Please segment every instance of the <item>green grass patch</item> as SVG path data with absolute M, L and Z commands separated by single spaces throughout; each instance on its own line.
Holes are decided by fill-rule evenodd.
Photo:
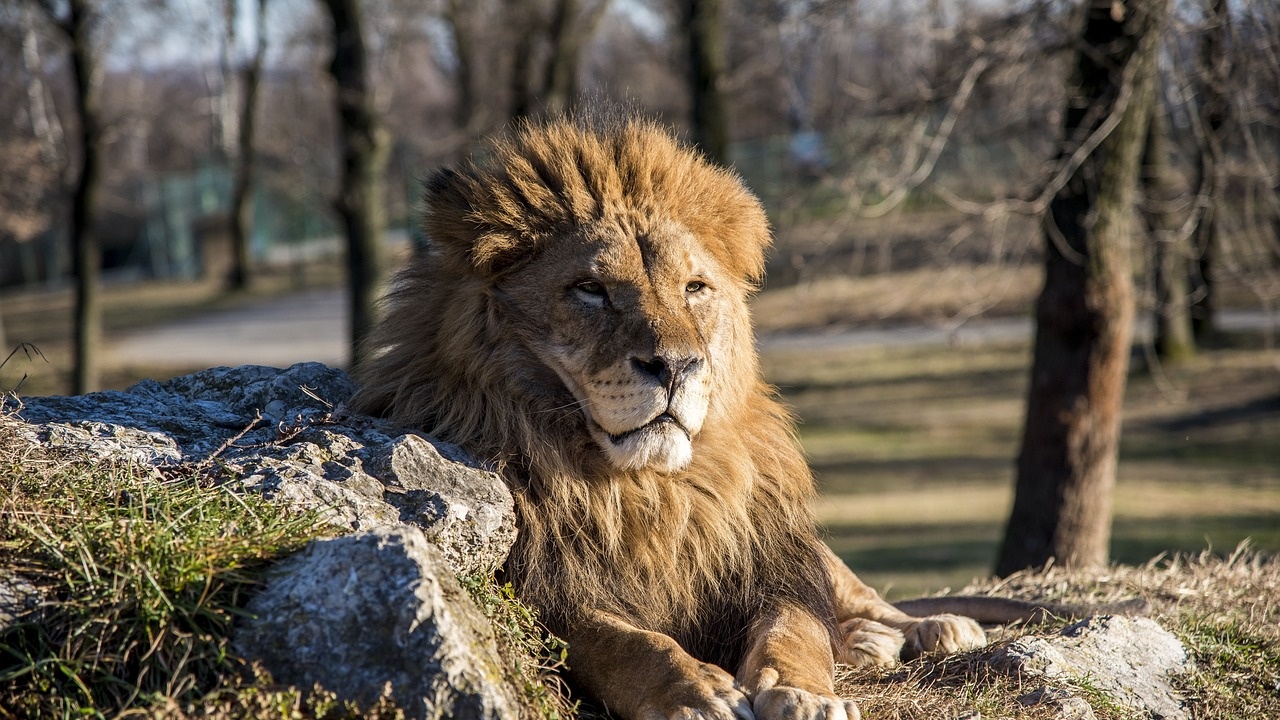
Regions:
M 323 527 L 313 514 L 289 512 L 260 498 L 219 486 L 202 486 L 194 472 L 176 472 L 166 477 L 126 465 L 67 462 L 27 457 L 0 467 L 4 496 L 0 506 L 0 576 L 22 577 L 44 596 L 40 609 L 0 635 L 0 705 L 20 716 L 110 716 L 130 708 L 148 707 L 163 699 L 180 703 L 194 701 L 244 668 L 231 651 L 226 637 L 247 594 L 258 582 L 257 571 L 317 536 Z
M 577 713 L 577 703 L 569 700 L 569 692 L 560 675 L 566 668 L 567 644 L 539 623 L 535 612 L 517 599 L 512 584 L 497 584 L 491 574 L 460 576 L 460 581 L 491 624 L 504 655 L 510 659 L 515 676 L 511 679 L 524 695 L 525 705 L 532 716 L 549 720 L 574 717 Z

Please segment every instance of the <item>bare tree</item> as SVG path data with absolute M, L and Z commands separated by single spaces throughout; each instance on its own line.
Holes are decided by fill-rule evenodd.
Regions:
M 79 166 L 72 195 L 70 233 L 76 287 L 74 311 L 73 365 L 72 392 L 78 394 L 96 390 L 99 384 L 98 357 L 102 332 L 100 298 L 101 249 L 94 228 L 94 212 L 100 183 L 101 165 L 102 123 L 99 113 L 97 93 L 100 76 L 93 35 L 102 18 L 102 7 L 94 0 L 68 0 L 64 3 L 42 0 L 40 6 L 68 43 L 74 102 L 78 118 Z
M 473 23 L 468 9 L 474 8 L 475 4 L 466 0 L 447 0 L 443 17 L 451 32 L 454 44 L 454 59 L 456 63 L 456 75 L 455 84 L 458 96 L 455 113 L 455 121 L 459 129 L 465 132 L 469 130 L 477 108 L 474 65 L 475 44 Z
M 1044 564 L 1052 558 L 1069 567 L 1103 564 L 1108 556 L 1111 508 L 1134 309 L 1129 257 L 1133 210 L 1140 160 L 1153 96 L 1156 52 L 1169 0 L 1116 0 L 1088 3 L 1064 116 L 1064 143 L 1059 154 L 1064 163 L 1079 161 L 1064 187 L 1053 197 L 1045 220 L 1045 284 L 1036 307 L 1036 333 L 1027 412 L 1018 463 L 1015 500 L 996 568 L 1001 575 Z
M 679 15 L 681 24 L 687 31 L 687 51 L 688 55 L 687 84 L 691 107 L 691 121 L 693 140 L 713 160 L 720 163 L 728 163 L 728 127 L 723 88 L 724 66 L 722 0 L 679 0 Z
M 230 208 L 232 251 L 232 263 L 228 285 L 234 289 L 243 289 L 249 286 L 251 267 L 250 245 L 252 221 L 251 188 L 253 168 L 255 160 L 254 140 L 256 124 L 255 108 L 267 46 L 266 31 L 266 12 L 267 0 L 258 0 L 256 7 L 256 40 L 253 52 L 240 71 L 242 101 L 239 115 L 235 171 Z M 226 11 L 228 34 L 233 36 L 232 28 L 236 21 L 235 0 L 227 0 Z
M 514 119 L 538 115 L 555 116 L 570 110 L 578 94 L 578 82 L 582 53 L 609 6 L 609 0 L 552 0 L 548 3 L 538 0 L 505 0 L 505 12 L 515 20 L 512 24 L 515 35 L 510 56 L 512 101 L 510 115 Z
M 1154 102 L 1152 108 L 1143 152 L 1142 171 L 1143 195 L 1141 209 L 1151 245 L 1151 270 L 1155 292 L 1154 343 L 1157 355 L 1166 361 L 1183 360 L 1195 355 L 1196 349 L 1191 320 L 1188 289 L 1188 272 L 1190 260 L 1187 238 L 1175 216 L 1175 207 L 1186 194 L 1174 180 L 1167 153 L 1165 109 L 1162 102 Z
M 333 56 L 329 68 L 335 82 L 335 98 L 338 111 L 342 174 L 334 205 L 345 229 L 350 296 L 352 360 L 353 366 L 360 361 L 363 341 L 374 323 L 378 284 L 382 267 L 382 234 L 384 213 L 382 187 L 389 143 L 375 109 L 367 71 L 368 55 L 364 39 L 360 0 L 323 0 L 332 22 Z
M 1202 340 L 1213 333 L 1216 306 L 1213 277 L 1217 245 L 1217 228 L 1216 207 L 1224 185 L 1222 174 L 1224 130 L 1229 118 L 1230 106 L 1227 93 L 1230 72 L 1228 55 L 1225 51 L 1230 19 L 1228 0 L 1205 0 L 1205 25 L 1199 49 L 1198 90 L 1202 96 L 1199 118 L 1202 145 L 1198 160 L 1198 173 L 1203 194 L 1209 197 L 1209 205 L 1204 211 L 1197 229 L 1195 242 L 1198 259 L 1194 274 L 1195 283 L 1191 315 L 1195 336 Z

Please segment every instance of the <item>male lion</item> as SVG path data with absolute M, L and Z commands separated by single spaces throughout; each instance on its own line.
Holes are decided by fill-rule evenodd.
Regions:
M 817 538 L 808 506 L 814 483 L 792 435 L 792 419 L 760 376 L 746 300 L 763 271 L 770 231 L 760 204 L 731 172 L 715 167 L 646 120 L 618 120 L 593 128 L 580 121 L 526 127 L 457 170 L 441 170 L 428 181 L 424 222 L 430 248 L 399 277 L 359 378 L 358 410 L 384 414 L 459 445 L 498 469 L 515 495 L 519 536 L 503 572 L 551 630 L 567 639 L 571 680 L 615 714 L 628 718 L 858 718 L 857 706 L 833 693 L 833 659 L 856 664 L 891 663 L 902 653 L 969 648 L 985 642 L 976 622 L 949 614 L 920 619 L 904 615 L 859 581 Z

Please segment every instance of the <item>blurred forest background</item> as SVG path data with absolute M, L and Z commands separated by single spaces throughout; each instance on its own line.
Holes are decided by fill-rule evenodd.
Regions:
M 659 119 L 741 174 L 768 208 L 778 241 L 755 309 L 767 373 L 795 406 L 825 496 L 818 509 L 835 548 L 878 583 L 906 592 L 956 583 L 989 571 L 1010 508 L 1032 357 L 1031 315 L 1056 241 L 1042 221 L 1092 146 L 1068 138 L 1072 109 L 1085 112 L 1068 79 L 1088 48 L 1081 35 L 1085 5 L 1123 22 L 1126 3 L 968 0 L 6 0 L 0 17 L 0 347 L 19 350 L 0 371 L 0 389 L 32 394 L 89 390 L 196 369 L 164 362 L 111 363 L 112 340 L 148 326 L 320 287 L 349 287 L 350 337 L 359 338 L 381 279 L 421 241 L 413 222 L 421 177 L 519 119 L 549 117 L 593 105 L 625 105 Z M 1124 403 L 1111 556 L 1136 563 L 1168 549 L 1231 548 L 1243 538 L 1280 550 L 1280 375 L 1272 311 L 1280 297 L 1280 3 L 1244 0 L 1177 0 L 1161 13 L 1139 180 L 1125 250 L 1137 321 Z M 1095 130 L 1122 113 L 1105 109 L 1087 120 Z

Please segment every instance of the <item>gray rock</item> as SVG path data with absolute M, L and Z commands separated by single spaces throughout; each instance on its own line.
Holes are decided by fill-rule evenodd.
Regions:
M 442 456 L 435 446 L 418 436 L 404 435 L 379 448 L 379 452 L 368 457 L 366 467 L 386 484 L 388 491 L 383 498 L 400 510 L 400 519 L 425 528 L 429 537 L 441 548 L 452 564 L 462 572 L 493 571 L 507 555 L 516 537 L 513 500 L 506 486 L 496 476 L 475 470 L 459 470 L 458 465 Z
M 440 555 L 417 528 L 405 527 L 316 542 L 275 567 L 265 587 L 250 602 L 247 609 L 255 617 L 239 624 L 233 643 L 246 657 L 260 661 L 277 681 L 309 689 L 315 682 L 344 698 L 370 704 L 376 702 L 388 681 L 396 703 L 414 718 L 456 718 L 460 720 L 520 717 L 519 693 L 510 683 L 487 624 Z
M 19 575 L 0 573 L 0 633 L 14 625 L 27 620 L 39 607 L 44 598 L 44 594 L 26 579 Z
M 344 408 L 356 388 L 345 372 L 315 363 L 302 363 L 283 370 L 259 366 L 218 367 L 163 382 L 143 381 L 124 392 L 114 391 L 71 397 L 27 398 L 18 415 L 24 422 L 18 433 L 32 443 L 72 451 L 94 460 L 126 462 L 149 468 L 195 463 L 222 480 L 235 481 L 298 507 L 319 510 L 325 522 L 358 530 L 412 523 L 423 528 L 461 573 L 491 570 L 502 564 L 515 538 L 511 496 L 499 477 L 479 467 L 456 447 L 404 431 L 378 419 L 351 415 Z
M 1083 698 L 1079 697 L 1064 689 L 1045 686 L 1020 696 L 1017 701 L 1024 706 L 1046 706 L 1053 709 L 1053 720 L 1096 720 L 1096 715 L 1088 702 Z
M 1170 681 L 1172 677 L 1188 670 L 1190 661 L 1186 650 L 1179 640 L 1151 619 L 1101 615 L 1089 618 L 1068 627 L 1055 637 L 1023 637 L 997 648 L 991 658 L 991 665 L 1004 672 L 1024 677 L 1038 677 L 1088 683 L 1092 687 L 1104 692 L 1115 702 L 1131 707 L 1140 717 L 1169 720 L 1183 720 L 1189 717 Z M 1065 709 L 1061 717 L 1088 717 L 1068 708 L 1064 696 L 1054 696 L 1051 700 Z M 1037 702 L 1048 701 L 1042 696 L 1028 699 Z

